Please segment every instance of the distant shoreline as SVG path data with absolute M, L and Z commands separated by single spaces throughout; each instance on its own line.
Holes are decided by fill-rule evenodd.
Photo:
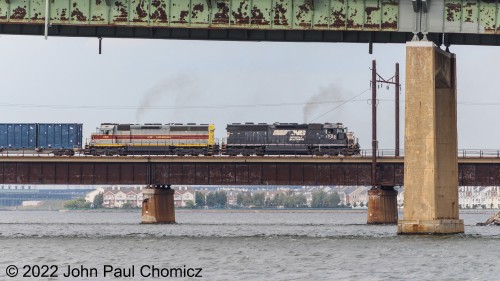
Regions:
M 273 213 L 284 213 L 303 212 L 320 213 L 335 212 L 358 213 L 365 213 L 368 209 L 351 209 L 339 208 L 325 209 L 305 208 L 301 208 L 273 209 L 269 208 L 259 209 L 252 209 L 248 208 L 246 209 L 176 209 L 176 212 L 184 213 L 197 212 L 214 213 L 218 212 L 235 213 L 262 213 L 266 212 Z
M 366 213 L 367 209 L 334 208 L 327 208 L 323 209 L 319 208 L 287 208 L 281 209 L 273 208 L 251 209 L 253 208 L 230 209 L 190 209 L 178 208 L 180 209 L 175 209 L 176 213 L 333 213 L 337 212 L 348 213 Z M 49 211 L 75 213 L 81 212 L 86 213 L 138 213 L 142 212 L 142 208 L 127 209 L 111 208 L 89 209 L 76 209 L 72 210 L 68 209 L 54 209 L 50 210 L 46 209 L 28 208 L 0 208 L 0 212 L 5 211 L 5 212 L 18 211 L 24 212 L 25 211 Z M 459 214 L 495 214 L 499 212 L 499 209 L 460 209 Z M 398 209 L 399 214 L 403 212 L 403 209 Z
M 368 209 L 359 209 L 337 208 L 325 209 L 317 208 L 303 208 L 273 209 L 267 209 L 269 208 L 261 209 L 253 209 L 247 208 L 249 209 L 176 209 L 176 212 L 182 213 L 197 212 L 215 213 L 216 212 L 241 213 L 257 213 L 261 212 L 284 213 L 302 212 L 321 213 L 339 212 L 350 213 L 366 213 Z M 461 214 L 478 214 L 485 213 L 483 214 L 497 213 L 500 209 L 489 209 L 479 210 L 463 209 L 458 211 Z M 399 213 L 402 213 L 403 209 L 398 209 Z

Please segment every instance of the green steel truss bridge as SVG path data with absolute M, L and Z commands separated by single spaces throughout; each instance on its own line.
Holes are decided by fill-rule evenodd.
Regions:
M 495 35 L 500 32 L 500 0 L 296 0 L 0 0 L 0 34 L 117 38 L 197 39 L 202 40 L 317 42 L 396 43 L 403 43 L 417 36 L 421 39 L 425 37 L 439 45 L 461 44 L 474 45 L 500 45 L 500 37 Z

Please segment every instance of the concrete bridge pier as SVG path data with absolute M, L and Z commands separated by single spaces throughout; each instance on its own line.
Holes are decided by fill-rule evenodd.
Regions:
M 458 169 L 457 146 L 457 109 L 456 86 L 456 55 L 441 50 L 428 40 L 417 42 L 408 42 L 406 46 L 406 87 L 405 118 L 404 200 L 404 219 L 398 221 L 398 234 L 443 234 L 464 233 L 464 221 L 459 219 L 458 208 Z
M 143 190 L 142 218 L 142 224 L 171 224 L 175 223 L 175 219 L 174 196 L 175 191 L 171 189 L 170 185 L 166 186 L 162 185 L 163 186 L 156 186 L 153 188 L 148 188 Z
M 397 198 L 398 192 L 392 187 L 384 187 L 380 187 L 374 188 L 368 191 L 368 213 L 367 224 L 396 224 L 398 221 Z

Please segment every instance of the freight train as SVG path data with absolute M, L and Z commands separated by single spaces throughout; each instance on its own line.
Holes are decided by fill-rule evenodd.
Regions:
M 72 155 L 76 152 L 96 156 L 105 155 L 109 156 L 116 155 L 176 155 L 180 156 L 189 155 L 227 155 L 231 156 L 242 155 L 246 156 L 255 155 L 338 155 L 351 156 L 360 154 L 360 147 L 354 133 L 347 130 L 342 123 L 313 123 L 309 124 L 287 123 L 276 123 L 272 124 L 262 123 L 235 123 L 227 125 L 227 137 L 225 142 L 218 143 L 215 138 L 215 126 L 211 124 L 180 124 L 176 123 L 166 124 L 153 123 L 137 124 L 102 123 L 97 132 L 92 134 L 89 142 L 82 149 L 82 124 L 36 124 L 0 124 L 0 149 L 11 151 L 31 149 L 38 152 L 47 152 L 56 155 Z

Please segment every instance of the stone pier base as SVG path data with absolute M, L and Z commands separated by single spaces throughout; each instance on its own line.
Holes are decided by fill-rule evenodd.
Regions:
M 398 223 L 398 234 L 453 234 L 464 233 L 464 224 L 462 219 L 443 219 L 439 220 L 400 220 Z
M 163 223 L 170 224 L 175 223 L 174 193 L 176 192 L 172 189 L 158 188 L 144 189 L 143 192 L 142 219 L 142 223 L 153 224 L 159 224 Z
M 367 224 L 395 224 L 398 222 L 397 199 L 397 194 L 399 193 L 392 188 L 387 190 L 381 189 L 373 189 L 368 191 L 368 213 Z

